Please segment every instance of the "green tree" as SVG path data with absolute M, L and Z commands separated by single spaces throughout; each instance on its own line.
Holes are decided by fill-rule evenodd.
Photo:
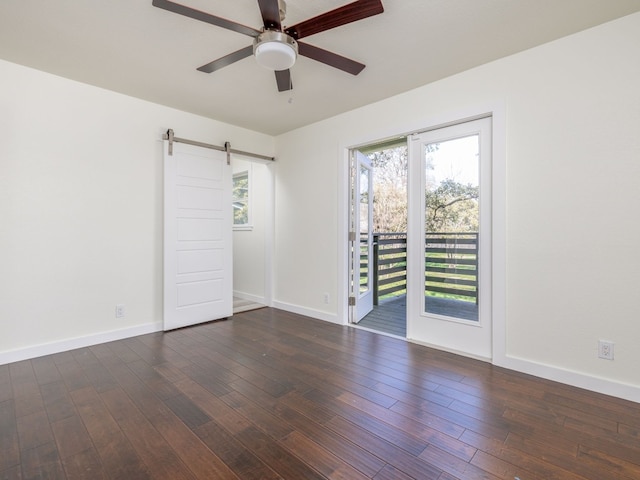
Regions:
M 405 145 L 373 152 L 367 155 L 371 161 L 374 169 L 374 198 L 373 202 L 374 216 L 373 231 L 391 233 L 406 232 L 407 226 L 407 187 L 408 149 Z
M 249 182 L 247 174 L 240 174 L 233 177 L 232 195 L 234 224 L 237 225 L 243 225 L 248 223 L 248 196 L 249 188 L 248 184 Z
M 425 196 L 426 213 L 425 218 L 425 227 L 427 232 L 478 232 L 478 207 L 479 187 L 470 184 L 464 185 L 452 179 L 446 179 L 433 188 L 427 190 Z

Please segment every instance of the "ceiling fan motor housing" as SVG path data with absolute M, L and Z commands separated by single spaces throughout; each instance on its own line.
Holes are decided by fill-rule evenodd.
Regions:
M 271 70 L 280 71 L 289 69 L 295 63 L 298 53 L 298 45 L 296 40 L 292 37 L 283 32 L 271 30 L 266 30 L 255 38 L 253 48 L 254 55 L 258 64 Z

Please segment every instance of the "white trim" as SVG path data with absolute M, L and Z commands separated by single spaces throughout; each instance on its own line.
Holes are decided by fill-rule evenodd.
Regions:
M 377 330 L 356 324 L 350 323 L 348 326 L 355 329 L 366 331 L 377 334 L 393 338 L 400 340 L 407 340 L 405 337 L 397 335 L 391 333 L 378 330 Z
M 264 251 L 265 255 L 264 276 L 264 304 L 268 306 L 273 306 L 274 288 L 274 269 L 275 247 L 275 210 L 276 206 L 275 199 L 275 180 L 276 166 L 275 162 L 270 162 L 265 164 L 267 168 L 267 179 L 265 202 L 264 235 Z
M 506 210 L 507 196 L 506 147 L 507 143 L 506 136 L 507 127 L 506 118 L 506 105 L 502 101 L 493 106 L 492 111 L 492 217 L 492 301 L 492 356 L 494 364 L 499 364 L 506 356 L 506 305 L 507 249 Z
M 411 343 L 412 343 L 429 348 L 450 353 L 464 357 L 470 358 L 488 363 L 492 363 L 490 358 L 479 355 L 450 348 L 437 345 L 430 344 L 430 343 L 411 338 L 407 338 L 406 340 Z
M 256 303 L 259 303 L 263 305 L 266 305 L 266 300 L 264 296 L 260 296 L 247 293 L 234 290 L 233 292 L 233 296 L 237 298 L 249 301 Z
M 273 307 L 279 309 L 293 313 L 325 321 L 336 324 L 342 324 L 337 315 L 330 313 L 321 311 L 283 302 L 275 301 Z
M 253 158 L 247 158 L 245 160 L 251 163 L 257 163 L 266 166 L 266 183 L 265 187 L 264 212 L 264 297 L 257 302 L 270 307 L 273 307 L 274 277 L 275 239 L 275 178 L 276 162 L 272 161 L 263 161 Z M 243 226 L 235 226 L 233 231 L 252 230 L 254 227 L 246 228 Z M 249 184 L 250 190 L 252 181 L 250 177 Z M 243 296 L 236 295 L 240 298 L 249 299 Z M 250 205 L 250 211 L 254 208 Z
M 0 365 L 16 362 L 90 346 L 157 332 L 162 331 L 163 327 L 162 322 L 151 322 L 138 326 L 125 328 L 79 337 L 43 344 L 32 346 L 0 353 Z
M 370 129 L 366 135 L 339 142 L 337 157 L 341 163 L 338 166 L 338 182 L 337 243 L 338 247 L 337 314 L 341 324 L 348 325 L 348 289 L 349 255 L 347 246 L 349 201 L 349 150 L 384 140 L 440 128 L 489 117 L 492 119 L 492 204 L 492 268 L 493 296 L 491 300 L 492 306 L 492 343 L 493 357 L 506 350 L 504 341 L 496 353 L 495 348 L 496 337 L 506 338 L 506 195 L 506 107 L 504 99 L 496 99 L 470 107 L 443 113 L 417 120 L 406 122 L 398 127 L 386 126 L 374 132 Z M 504 204 L 496 205 L 498 197 L 503 200 Z
M 338 276 L 337 283 L 337 293 L 335 297 L 337 301 L 337 323 L 344 325 L 349 324 L 349 313 L 348 300 L 350 292 L 349 283 L 349 250 L 347 247 L 347 243 L 349 227 L 349 204 L 350 180 L 349 176 L 351 147 L 342 145 L 338 149 L 337 157 L 341 163 L 338 167 L 338 185 L 337 240 L 336 238 L 338 255 L 337 272 Z
M 506 355 L 499 362 L 494 359 L 494 365 L 512 370 L 583 389 L 640 403 L 640 387 L 633 385 L 615 381 L 549 365 L 543 364 L 512 356 Z

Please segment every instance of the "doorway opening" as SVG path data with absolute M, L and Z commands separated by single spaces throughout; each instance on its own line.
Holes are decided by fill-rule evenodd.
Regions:
M 368 145 L 351 151 L 351 205 L 350 212 L 352 261 L 351 276 L 351 303 L 355 303 L 351 316 L 351 323 L 379 332 L 406 338 L 407 250 L 407 205 L 408 149 L 406 136 L 385 142 Z
M 492 177 L 491 116 L 432 129 L 388 142 L 370 145 L 350 150 L 350 275 L 349 320 L 360 327 L 465 352 L 490 352 L 492 330 L 491 313 Z
M 232 171 L 232 202 L 231 206 L 233 214 L 233 314 L 272 305 L 271 281 L 273 214 L 273 179 L 272 162 L 234 156 L 231 163 Z

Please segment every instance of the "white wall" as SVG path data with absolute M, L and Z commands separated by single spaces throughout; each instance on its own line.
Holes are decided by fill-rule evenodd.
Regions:
M 272 209 L 271 198 L 271 173 L 268 165 L 260 162 L 247 160 L 237 156 L 232 162 L 233 173 L 248 171 L 250 197 L 249 202 L 251 227 L 233 231 L 233 285 L 234 295 L 243 298 L 265 304 L 271 301 L 266 289 L 267 262 L 267 248 L 270 243 L 267 238 L 267 233 L 271 232 L 268 223 L 272 217 L 269 210 Z
M 0 270 L 0 364 L 45 353 L 159 329 L 162 317 L 162 133 L 172 127 L 177 136 L 219 145 L 229 140 L 234 148 L 273 156 L 274 141 L 271 137 L 8 63 L 0 60 L 0 132 Z M 126 305 L 126 317 L 115 319 L 115 304 Z
M 343 192 L 345 148 L 431 126 L 494 105 L 504 105 L 506 161 L 506 314 L 499 325 L 505 345 L 494 345 L 494 363 L 640 401 L 640 377 L 636 374 L 640 359 L 640 305 L 636 296 L 640 288 L 640 257 L 636 252 L 639 236 L 640 180 L 640 14 L 633 15 L 483 66 L 369 106 L 277 137 L 278 171 L 276 182 L 276 305 L 336 322 L 344 322 L 345 268 L 342 249 L 346 217 Z M 616 359 L 612 362 L 596 358 L 597 339 L 614 340 Z M 331 293 L 332 304 L 323 304 L 322 291 Z
M 506 314 L 503 322 L 504 344 L 495 346 L 495 363 L 640 401 L 639 359 L 640 311 L 635 295 L 640 289 L 640 257 L 635 253 L 640 226 L 636 219 L 640 200 L 640 127 L 640 14 L 636 14 L 283 135 L 277 139 L 0 61 L 0 269 L 0 363 L 79 345 L 158 329 L 161 318 L 162 206 L 161 133 L 172 127 L 177 135 L 216 144 L 230 141 L 234 148 L 277 156 L 274 305 L 336 322 L 344 322 L 345 148 L 426 127 L 493 105 L 505 105 L 506 187 Z M 610 362 L 596 359 L 596 343 L 599 337 L 616 342 L 616 361 Z M 126 318 L 114 319 L 115 303 L 126 304 Z

